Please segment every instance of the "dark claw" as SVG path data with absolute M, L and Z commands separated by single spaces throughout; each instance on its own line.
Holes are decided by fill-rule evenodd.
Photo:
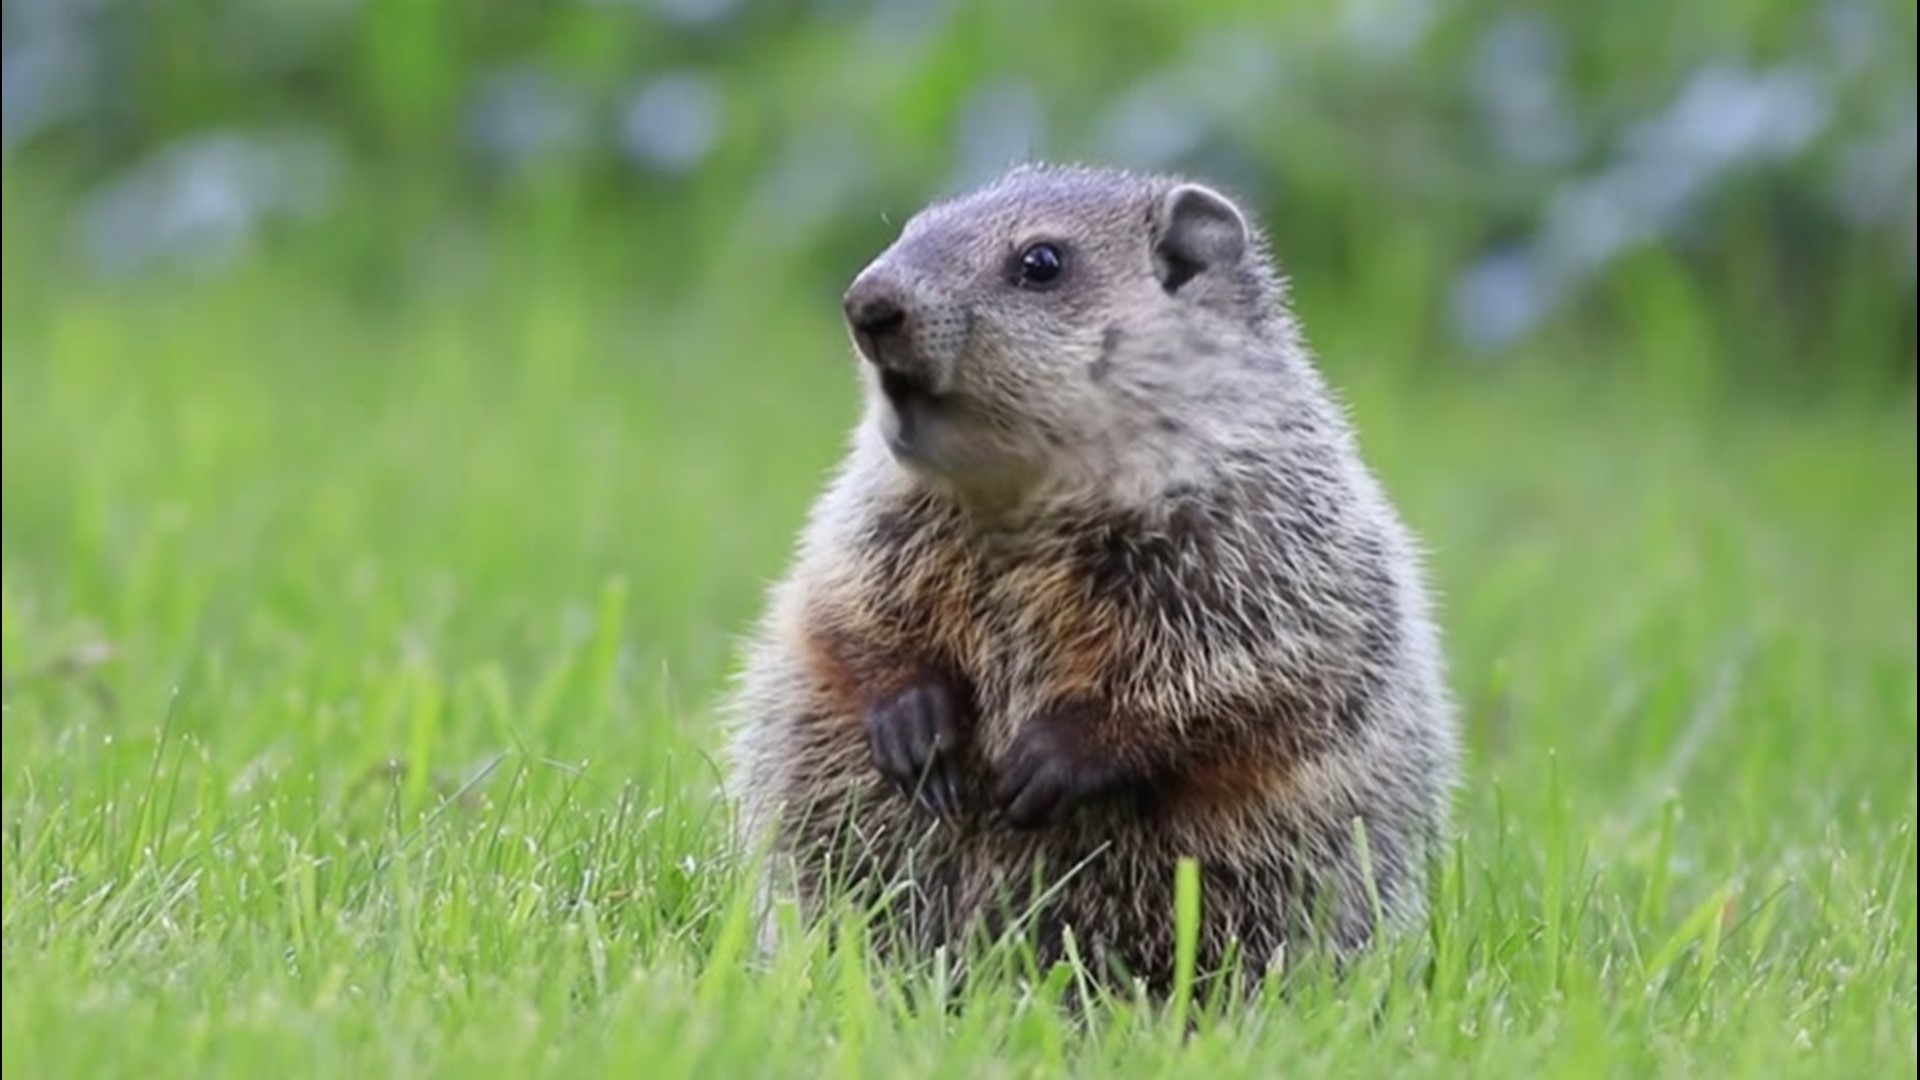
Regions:
M 937 680 L 919 683 L 870 709 L 864 717 L 873 763 L 901 792 L 941 817 L 955 816 L 961 808 L 958 753 L 961 740 L 959 707 L 949 686 Z
M 1029 830 L 1059 821 L 1081 805 L 1111 793 L 1124 786 L 1129 776 L 1121 766 L 1102 760 L 1069 726 L 1071 719 L 1038 720 L 1019 735 L 1003 763 L 995 789 L 995 800 L 1009 824 Z
M 958 771 L 951 759 L 953 755 L 947 755 L 947 766 L 939 771 L 937 789 L 939 793 L 940 813 L 950 817 L 959 815 L 961 807 L 959 791 Z

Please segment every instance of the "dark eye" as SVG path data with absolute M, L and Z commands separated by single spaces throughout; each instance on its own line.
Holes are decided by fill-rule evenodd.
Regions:
M 1033 244 L 1020 253 L 1018 265 L 1019 282 L 1024 286 L 1042 288 L 1052 285 L 1060 279 L 1065 269 L 1063 256 L 1059 248 L 1052 244 L 1043 242 Z

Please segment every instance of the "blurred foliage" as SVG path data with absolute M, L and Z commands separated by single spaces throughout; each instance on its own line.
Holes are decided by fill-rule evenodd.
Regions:
M 224 266 L 282 235 L 323 236 L 332 271 L 376 297 L 420 286 L 468 259 L 470 238 L 508 222 L 556 259 L 595 266 L 626 289 L 663 297 L 743 275 L 795 275 L 806 289 L 831 290 L 920 203 L 1032 155 L 1191 171 L 1239 193 L 1260 210 L 1305 295 L 1339 295 L 1357 312 L 1389 311 L 1413 363 L 1435 354 L 1553 354 L 1552 341 L 1616 341 L 1624 306 L 1671 308 L 1701 326 L 1715 378 L 1743 381 L 1764 368 L 1869 385 L 1912 377 L 1915 321 L 1915 9 L 1896 0 L 1715 0 L 1692 4 L 1398 0 L 1013 3 L 1009 0 L 582 0 L 456 4 L 448 0 L 226 0 L 157 4 L 88 0 L 7 0 L 4 7 L 7 229 L 50 260 L 55 220 L 90 273 Z

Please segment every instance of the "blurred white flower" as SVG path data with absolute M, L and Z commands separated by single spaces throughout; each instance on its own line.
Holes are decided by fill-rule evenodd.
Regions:
M 83 204 L 78 224 L 85 253 L 95 268 L 108 273 L 122 273 L 164 263 L 191 269 L 213 269 L 246 252 L 262 224 L 273 219 L 309 219 L 322 213 L 334 202 L 343 170 L 343 158 L 332 140 L 306 132 L 255 133 L 215 132 L 176 141 L 95 193 Z
M 1555 271 L 1526 248 L 1509 248 L 1487 254 L 1466 269 L 1457 278 L 1450 297 L 1450 316 L 1457 337 L 1472 348 L 1493 351 L 1515 343 L 1550 313 L 1560 299 L 1560 285 Z
M 622 151 L 631 159 L 660 171 L 679 174 L 700 165 L 718 142 L 723 122 L 722 99 L 712 80 L 696 72 L 676 71 L 663 74 L 643 85 L 629 100 L 622 115 L 619 140 Z
M 587 100 L 540 67 L 511 67 L 485 75 L 475 84 L 468 113 L 468 135 L 473 144 L 488 158 L 510 168 L 548 162 L 587 150 L 592 135 Z

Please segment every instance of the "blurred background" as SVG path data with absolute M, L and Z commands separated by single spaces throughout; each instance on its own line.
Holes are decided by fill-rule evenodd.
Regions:
M 616 288 L 657 297 L 751 274 L 818 293 L 846 277 L 919 202 L 1034 155 L 1198 172 L 1256 202 L 1306 295 L 1386 312 L 1402 339 L 1382 359 L 1427 365 L 1504 358 L 1558 332 L 1586 342 L 1655 306 L 1703 311 L 1717 347 L 1695 361 L 1743 383 L 1762 372 L 1818 383 L 1910 378 L 1914 352 L 1915 204 L 1914 6 L 1891 0 L 1720 0 L 1694 5 L 1514 4 L 1483 0 L 1045 4 L 940 0 L 584 0 L 531 4 L 401 0 L 218 0 L 182 6 L 87 0 L 7 0 L 4 9 L 4 143 L 10 233 L 29 233 L 34 267 L 107 276 L 230 272 L 292 245 L 327 265 L 316 280 L 386 299 L 502 268 L 493 227 L 506 220 L 547 259 L 590 264 Z

